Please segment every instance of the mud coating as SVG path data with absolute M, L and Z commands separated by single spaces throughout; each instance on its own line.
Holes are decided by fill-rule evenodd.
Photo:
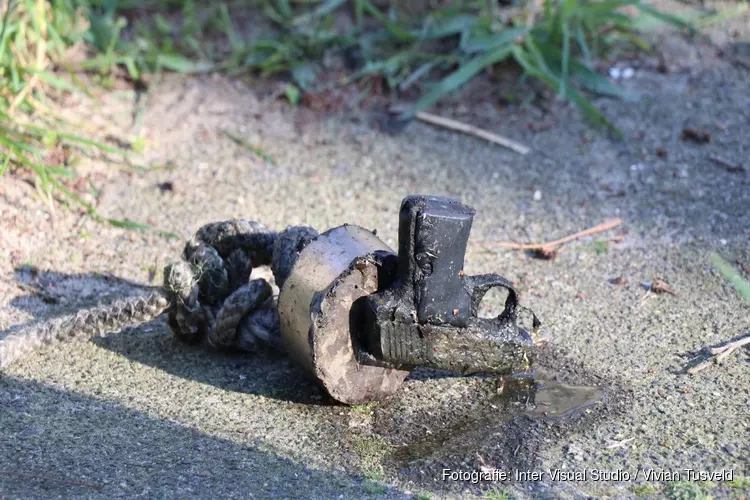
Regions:
M 500 275 L 492 274 L 465 276 L 463 271 L 464 257 L 475 210 L 451 198 L 413 195 L 403 199 L 399 221 L 399 248 L 397 280 L 394 285 L 364 299 L 364 321 L 363 344 L 376 359 L 398 364 L 417 365 L 449 370 L 456 373 L 475 373 L 480 372 L 509 373 L 529 369 L 533 355 L 533 340 L 530 334 L 517 325 L 518 296 L 512 284 Z M 493 287 L 504 287 L 508 292 L 504 310 L 496 319 L 477 318 L 478 308 L 485 294 Z M 534 317 L 533 328 L 540 326 L 538 320 Z
M 345 225 L 330 230 L 322 234 L 302 251 L 279 295 L 279 309 L 281 317 L 282 339 L 290 356 L 302 366 L 338 401 L 347 404 L 366 402 L 385 397 L 399 388 L 408 371 L 382 366 L 363 366 L 359 364 L 350 332 L 350 314 L 354 300 L 378 290 L 380 267 L 377 262 L 392 251 L 369 231 L 357 226 Z

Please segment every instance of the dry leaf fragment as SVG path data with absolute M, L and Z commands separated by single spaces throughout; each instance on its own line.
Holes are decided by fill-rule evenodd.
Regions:
M 551 260 L 556 258 L 559 252 L 559 248 L 549 247 L 543 247 L 531 250 L 531 254 L 536 258 L 547 260 Z
M 711 134 L 705 130 L 687 127 L 682 130 L 680 138 L 684 141 L 688 140 L 699 144 L 703 144 L 707 143 L 711 141 Z
M 645 286 L 651 291 L 655 293 L 660 294 L 666 293 L 672 295 L 676 295 L 679 293 L 673 289 L 664 281 L 660 279 L 657 279 L 652 282 L 647 282 L 643 284 Z

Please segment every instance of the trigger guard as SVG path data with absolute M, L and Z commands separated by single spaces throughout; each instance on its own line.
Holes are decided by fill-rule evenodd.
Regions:
M 511 321 L 515 323 L 517 315 L 518 297 L 516 290 L 508 280 L 498 274 L 492 273 L 483 275 L 467 276 L 463 279 L 471 298 L 471 316 L 477 318 L 480 304 L 487 292 L 492 288 L 501 287 L 508 290 L 508 295 L 503 312 L 495 319 L 503 322 L 507 321 Z

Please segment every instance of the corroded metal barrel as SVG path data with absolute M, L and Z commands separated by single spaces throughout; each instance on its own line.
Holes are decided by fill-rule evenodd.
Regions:
M 383 265 L 386 260 L 392 261 L 396 257 L 393 251 L 370 231 L 355 225 L 345 225 L 328 230 L 306 246 L 301 252 L 279 295 L 278 304 L 281 321 L 282 340 L 290 356 L 313 376 L 334 399 L 346 404 L 358 404 L 382 399 L 397 391 L 410 371 L 387 363 L 362 364 L 359 342 L 362 324 L 356 317 L 354 303 L 360 298 L 378 291 L 379 285 L 393 279 L 392 272 Z

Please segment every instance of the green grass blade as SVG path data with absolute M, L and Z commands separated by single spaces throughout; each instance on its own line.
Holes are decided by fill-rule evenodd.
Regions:
M 441 62 L 440 59 L 434 59 L 423 64 L 414 71 L 408 76 L 400 82 L 399 87 L 402 91 L 406 89 L 412 85 L 428 73 L 437 65 Z
M 8 28 L 10 24 L 10 19 L 13 14 L 17 4 L 17 0 L 9 0 L 6 10 L 2 20 L 2 27 L 0 30 L 0 57 L 5 58 L 6 56 L 6 41 L 10 35 Z M 4 58 L 0 63 L 5 64 Z
M 576 14 L 585 17 L 595 18 L 599 16 L 613 12 L 620 8 L 631 5 L 636 1 L 641 1 L 639 0 L 606 0 L 604 1 L 589 2 L 583 3 L 579 3 L 576 9 Z
M 400 119 L 405 120 L 411 119 L 416 113 L 424 110 L 430 107 L 445 96 L 453 92 L 463 85 L 478 73 L 484 69 L 509 57 L 511 53 L 511 45 L 497 48 L 493 51 L 473 59 L 468 62 L 440 82 L 429 92 L 417 101 L 415 105 L 400 116 Z
M 628 101 L 635 100 L 634 96 L 618 86 L 613 84 L 608 78 L 599 74 L 577 61 L 571 60 L 569 64 L 570 73 L 577 83 L 587 90 L 603 95 L 614 97 Z M 537 47 L 548 63 L 551 71 L 556 74 L 559 70 L 560 62 L 560 56 L 556 48 L 542 43 L 537 42 Z
M 129 58 L 125 60 L 125 65 L 129 75 L 132 80 L 137 81 L 140 77 L 140 73 L 137 67 L 135 60 L 133 58 Z
M 413 32 L 415 37 L 425 40 L 432 40 L 445 38 L 450 36 L 457 35 L 464 33 L 471 29 L 478 21 L 477 16 L 469 14 L 458 14 L 449 17 L 445 20 L 439 20 L 427 25 L 425 32 Z
M 540 49 L 540 45 L 537 41 L 535 37 L 527 37 L 524 41 L 524 45 L 533 59 L 535 67 L 537 68 L 539 72 L 552 78 L 557 82 L 555 89 L 556 92 L 559 92 L 559 77 L 549 68 L 548 61 Z
M 638 1 L 634 1 L 633 4 L 638 10 L 645 14 L 665 23 L 670 24 L 688 31 L 694 34 L 696 30 L 692 23 L 678 16 L 665 13 L 648 4 Z
M 108 68 L 112 64 L 116 65 L 125 64 L 129 57 L 125 56 L 120 56 L 108 57 L 103 54 L 98 55 L 76 64 L 74 68 L 87 71 L 97 70 L 101 72 Z
M 238 51 L 243 47 L 244 43 L 237 35 L 232 23 L 230 14 L 227 6 L 225 3 L 221 3 L 218 8 L 218 16 L 221 24 L 222 24 L 225 35 L 229 41 L 230 45 L 234 51 Z
M 600 30 L 607 25 L 610 24 L 625 30 L 634 30 L 633 18 L 625 14 L 617 12 L 607 12 L 600 15 L 593 19 L 584 16 L 583 19 L 587 20 L 590 25 L 595 27 L 594 29 Z
M 584 117 L 590 122 L 596 125 L 603 126 L 608 129 L 619 139 L 623 138 L 622 132 L 598 109 L 584 96 L 574 88 L 568 88 L 568 99 L 581 109 L 584 114 Z
M 310 12 L 295 17 L 292 22 L 293 25 L 299 25 L 308 23 L 326 16 L 330 14 L 344 4 L 347 0 L 327 0 L 323 2 Z
M 48 173 L 59 176 L 70 177 L 75 177 L 76 173 L 72 170 L 64 166 L 56 165 L 44 165 L 45 169 Z
M 375 18 L 379 22 L 398 40 L 404 42 L 413 42 L 416 38 L 412 33 L 393 22 L 386 16 L 369 0 L 355 0 L 361 7 L 363 12 L 367 12 Z
M 40 70 L 33 68 L 24 68 L 25 71 L 38 76 L 40 80 L 58 89 L 77 94 L 79 93 L 79 89 L 69 82 L 46 71 Z
M 45 184 L 52 175 L 61 175 L 69 177 L 76 175 L 71 170 L 62 166 L 40 164 L 33 161 L 23 154 L 23 149 L 17 144 L 0 135 L 0 144 L 4 145 L 8 150 L 8 158 L 11 158 L 10 154 L 13 153 L 15 163 L 22 165 L 36 173 Z
M 744 3 L 717 13 L 708 15 L 697 20 L 692 24 L 697 28 L 704 28 L 713 24 L 717 24 L 736 17 L 746 12 L 750 9 L 750 4 L 746 0 Z
M 601 75 L 581 64 L 572 60 L 570 67 L 572 75 L 575 81 L 584 88 L 597 94 L 618 98 L 627 101 L 636 101 L 635 96 L 614 84 L 606 77 Z
M 733 285 L 744 299 L 750 301 L 750 284 L 725 260 L 721 256 L 715 252 L 710 253 L 710 261 L 715 266 L 728 282 Z
M 569 26 L 569 19 L 567 16 L 563 18 L 562 25 L 563 46 L 562 49 L 561 74 L 560 97 L 566 99 L 567 92 L 566 88 L 568 83 L 569 68 L 570 62 L 570 40 L 571 38 Z
M 578 24 L 576 31 L 576 40 L 586 65 L 591 66 L 592 64 L 592 53 L 586 38 L 582 25 Z
M 76 74 L 67 64 L 61 65 L 64 67 L 66 72 L 71 80 L 72 84 L 80 91 L 80 93 L 84 94 L 88 97 L 93 98 L 94 96 L 87 86 L 80 80 Z
M 578 0 L 564 0 L 561 2 L 562 18 L 563 20 L 567 20 L 577 9 L 578 5 Z
M 531 76 L 537 78 L 544 80 L 544 76 L 521 46 L 513 46 L 511 52 L 514 59 L 525 72 Z
M 471 54 L 490 51 L 498 47 L 506 45 L 524 36 L 530 31 L 530 27 L 525 27 L 507 28 L 498 33 L 489 35 L 473 36 L 469 35 L 461 41 L 460 49 L 464 52 Z
M 69 133 L 60 131 L 56 131 L 38 126 L 26 124 L 16 124 L 30 133 L 35 134 L 37 138 L 42 138 L 49 135 L 55 135 L 62 139 L 72 143 L 76 143 L 90 146 L 108 153 L 123 155 L 130 154 L 127 150 L 109 145 L 105 143 L 84 137 Z M 6 114 L 0 111 L 0 118 L 10 121 L 10 117 Z M 0 129 L 10 130 L 4 127 L 0 124 Z
M 193 74 L 213 71 L 215 65 L 211 63 L 198 61 L 192 61 L 184 56 L 176 54 L 166 54 L 162 53 L 157 56 L 156 64 L 168 70 L 180 73 Z
M 293 15 L 292 7 L 289 0 L 275 0 L 276 8 L 277 12 L 285 19 L 291 19 Z
M 3 164 L 0 168 L 0 178 L 4 176 L 4 174 L 9 170 L 10 158 L 11 160 L 10 154 L 6 154 L 6 156 L 5 160 Z
M 514 58 L 524 70 L 532 76 L 537 78 L 552 88 L 554 91 L 559 92 L 560 83 L 558 78 L 545 67 L 537 67 L 538 63 L 536 59 L 532 59 L 524 50 L 521 46 L 514 46 L 512 52 Z M 592 104 L 574 88 L 568 88 L 568 99 L 579 107 L 588 121 L 596 125 L 604 126 L 610 130 L 618 137 L 622 137 L 622 133 Z
M 106 152 L 126 156 L 129 152 L 126 150 L 116 147 L 94 140 L 64 132 L 58 132 L 59 137 L 64 140 L 75 143 L 87 145 Z
M 137 230 L 148 230 L 153 229 L 149 226 L 125 219 L 121 219 L 105 218 L 106 222 L 113 226 L 126 229 Z
M 226 130 L 220 130 L 223 134 L 238 145 L 248 150 L 257 155 L 272 165 L 276 165 L 274 159 L 267 153 L 257 146 L 250 143 L 241 137 L 230 132 Z
M 8 150 L 14 152 L 16 156 L 21 158 L 25 158 L 22 152 L 32 153 L 33 154 L 35 150 L 30 146 L 23 142 L 17 141 L 12 140 L 5 136 L 0 135 L 0 144 L 4 145 Z
M 5 135 L 1 138 L 5 141 L 12 142 L 13 146 L 19 150 L 35 155 L 43 154 L 43 150 L 30 144 L 28 140 L 29 138 L 13 130 L 0 125 L 0 130 Z

